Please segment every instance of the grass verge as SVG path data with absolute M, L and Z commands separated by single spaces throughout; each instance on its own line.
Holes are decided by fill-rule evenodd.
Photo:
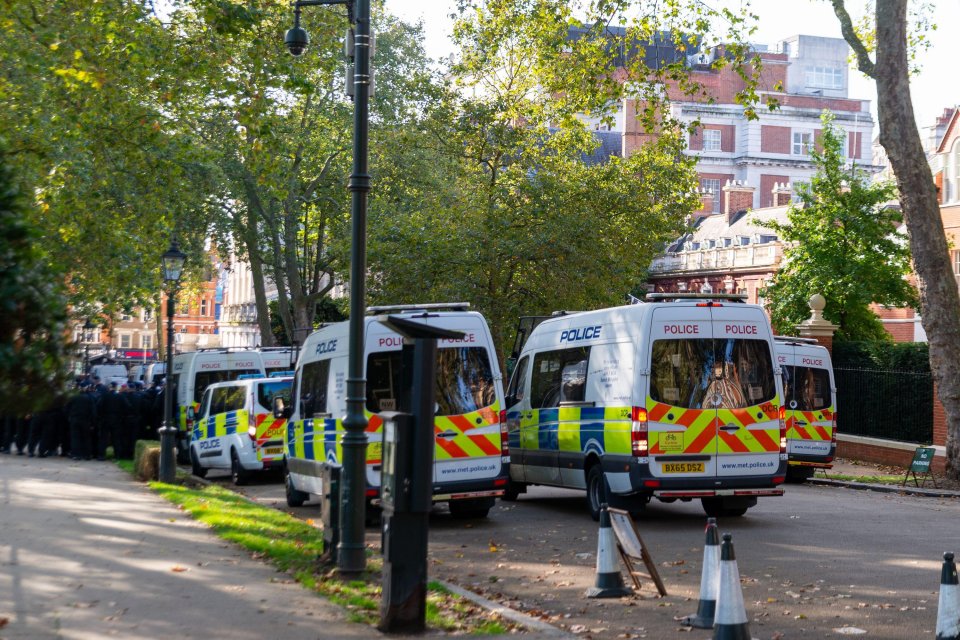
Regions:
M 824 477 L 833 480 L 837 480 L 854 482 L 872 484 L 881 484 L 885 485 L 896 484 L 901 484 L 905 476 L 901 475 L 860 475 L 862 476 L 843 474 L 836 474 L 830 473 Z
M 208 525 L 222 538 L 238 544 L 249 551 L 254 558 L 266 560 L 288 573 L 298 582 L 345 608 L 350 620 L 374 625 L 379 622 L 381 559 L 372 555 L 368 560 L 368 569 L 361 579 L 346 581 L 341 579 L 335 570 L 320 565 L 318 559 L 323 551 L 322 533 L 311 520 L 300 520 L 286 513 L 256 504 L 233 492 L 215 485 L 196 487 L 151 482 L 150 487 L 196 519 Z M 502 634 L 515 626 L 487 610 L 446 590 L 439 583 L 431 582 L 428 587 L 426 624 L 432 629 L 478 635 Z

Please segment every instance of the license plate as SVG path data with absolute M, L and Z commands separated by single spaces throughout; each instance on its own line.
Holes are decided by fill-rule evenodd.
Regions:
M 674 473 L 703 473 L 705 470 L 705 462 L 680 462 L 678 463 L 663 463 L 662 468 L 663 473 L 671 474 Z
M 282 447 L 276 447 L 274 448 L 267 448 L 263 450 L 264 455 L 282 455 L 283 451 Z

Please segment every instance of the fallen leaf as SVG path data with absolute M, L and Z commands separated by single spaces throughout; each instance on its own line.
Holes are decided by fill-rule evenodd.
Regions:
M 188 571 L 188 568 L 178 565 L 176 565 L 171 568 L 171 572 L 175 572 L 179 573 Z

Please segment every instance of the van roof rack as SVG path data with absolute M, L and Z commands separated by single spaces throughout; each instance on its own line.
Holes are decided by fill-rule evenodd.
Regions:
M 470 302 L 453 302 L 451 303 L 436 303 L 414 304 L 384 305 L 368 307 L 366 310 L 368 314 L 377 314 L 395 312 L 426 311 L 467 311 L 470 306 Z
M 269 346 L 265 347 L 261 346 L 254 349 L 261 352 L 287 351 L 292 350 L 293 346 Z
M 251 351 L 256 351 L 258 348 L 248 347 L 209 347 L 205 348 L 200 348 L 193 351 L 186 351 L 175 355 L 185 355 L 191 353 L 197 353 L 201 352 L 206 353 L 233 353 Z
M 736 302 L 746 302 L 748 296 L 744 293 L 685 293 L 681 292 L 673 293 L 647 293 L 646 298 L 650 302 L 662 301 L 685 300 L 726 300 Z
M 775 335 L 773 340 L 780 342 L 793 342 L 807 344 L 821 344 L 815 339 L 811 338 L 788 336 Z
M 583 313 L 582 311 L 570 310 L 556 310 L 551 313 L 550 317 L 561 317 L 569 315 L 573 315 Z

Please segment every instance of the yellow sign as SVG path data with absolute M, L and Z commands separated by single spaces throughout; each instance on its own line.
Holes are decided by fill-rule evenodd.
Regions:
M 671 431 L 673 432 L 661 432 L 659 436 L 659 441 L 660 449 L 665 452 L 682 452 L 684 448 L 683 437 L 683 432 Z
M 701 462 L 692 462 L 682 463 L 663 463 L 662 467 L 663 473 L 667 474 L 678 473 L 703 473 L 705 470 L 705 463 Z

